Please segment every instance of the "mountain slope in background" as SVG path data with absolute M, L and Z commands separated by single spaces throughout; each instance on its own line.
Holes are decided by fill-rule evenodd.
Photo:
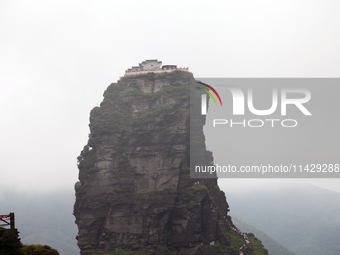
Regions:
M 299 186 L 301 187 L 288 188 L 269 192 L 264 190 L 245 193 L 237 192 L 225 188 L 226 195 L 229 202 L 232 215 L 262 231 L 286 247 L 297 255 L 308 255 L 313 254 L 317 255 L 330 254 L 338 255 L 340 249 L 338 239 L 340 231 L 340 193 L 335 192 L 312 186 Z M 74 199 L 74 191 L 60 192 L 53 194 L 44 194 L 32 196 L 1 191 L 0 201 L 2 214 L 8 213 L 12 211 L 16 213 L 16 226 L 19 231 L 22 242 L 27 244 L 38 243 L 49 245 L 59 251 L 63 255 L 75 255 L 80 253 L 76 243 L 77 228 L 74 222 L 75 218 L 72 214 Z M 270 251 L 270 247 L 262 236 L 253 230 L 248 232 L 254 232 Z
M 265 247 L 268 251 L 270 255 L 296 255 L 292 252 L 291 252 L 286 248 L 279 243 L 263 232 L 234 217 L 232 217 L 233 224 L 234 223 L 237 227 L 237 228 L 243 232 L 250 233 L 254 233 L 262 242 Z
M 0 214 L 15 212 L 15 217 L 16 227 L 19 232 L 19 236 L 23 244 L 31 244 L 36 243 L 50 246 L 59 251 L 61 255 L 79 255 L 79 250 L 76 243 L 77 227 L 74 223 L 75 219 L 72 213 L 74 201 L 74 191 L 67 192 L 65 191 L 56 192 L 52 194 L 40 194 L 32 195 L 1 191 L 0 204 L 1 205 Z
M 241 220 L 264 232 L 293 252 L 297 255 L 338 255 L 340 250 L 339 236 L 340 230 L 340 193 L 320 188 L 312 185 L 306 184 L 307 185 L 293 186 L 287 188 L 267 190 L 257 190 L 250 192 L 235 191 L 224 189 L 226 193 L 228 201 L 231 207 L 231 214 Z

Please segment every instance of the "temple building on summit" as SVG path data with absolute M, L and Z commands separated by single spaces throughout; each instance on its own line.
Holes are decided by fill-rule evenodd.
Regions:
M 162 67 L 162 61 L 158 61 L 157 59 L 149 59 L 151 60 L 146 60 L 141 63 L 140 62 L 138 66 L 133 66 L 125 71 L 125 76 L 130 75 L 134 75 L 151 72 L 159 73 L 162 72 L 170 72 L 175 70 L 188 71 L 189 68 L 178 68 L 177 65 L 163 65 Z

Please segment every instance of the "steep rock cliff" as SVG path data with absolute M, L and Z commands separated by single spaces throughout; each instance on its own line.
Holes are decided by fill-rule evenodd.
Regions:
M 90 115 L 90 139 L 78 158 L 79 182 L 75 184 L 76 198 L 74 213 L 79 230 L 78 245 L 82 254 L 117 252 L 128 250 L 137 254 L 239 254 L 240 240 L 234 241 L 230 230 L 232 223 L 227 213 L 229 209 L 224 193 L 219 190 L 216 179 L 191 180 L 189 167 L 190 159 L 190 114 L 196 114 L 197 121 L 203 126 L 205 119 L 198 113 L 190 113 L 189 89 L 194 86 L 194 79 L 191 73 L 180 71 L 157 74 L 151 73 L 125 77 L 110 85 L 104 93 L 104 99 L 100 106 L 93 109 Z M 204 147 L 199 151 L 202 162 L 208 163 L 212 161 L 212 155 Z M 201 128 L 195 131 L 195 138 L 204 142 L 203 132 Z M 201 185 L 193 185 L 198 180 Z

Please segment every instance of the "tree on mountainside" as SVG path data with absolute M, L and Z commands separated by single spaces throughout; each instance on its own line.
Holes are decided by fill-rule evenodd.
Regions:
M 0 231 L 0 254 L 5 255 L 17 254 L 21 254 L 20 250 L 22 247 L 22 242 L 21 244 L 20 239 L 18 236 L 19 232 L 15 229 L 9 229 L 1 228 Z

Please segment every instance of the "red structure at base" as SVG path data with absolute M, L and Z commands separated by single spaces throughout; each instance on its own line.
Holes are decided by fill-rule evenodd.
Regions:
M 11 214 L 5 215 L 0 215 L 0 227 L 5 226 L 10 226 L 10 229 L 15 229 L 15 217 L 13 212 L 9 213 Z

